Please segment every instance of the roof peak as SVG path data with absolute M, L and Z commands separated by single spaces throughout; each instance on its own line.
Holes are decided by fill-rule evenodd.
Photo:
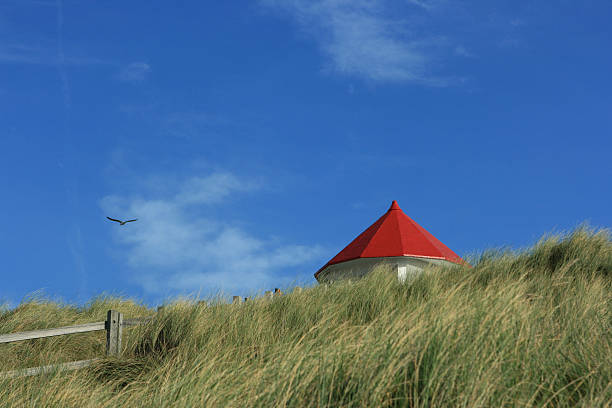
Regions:
M 400 210 L 401 212 L 401 209 L 398 204 L 396 200 L 393 200 L 391 206 L 388 211 L 395 210 Z

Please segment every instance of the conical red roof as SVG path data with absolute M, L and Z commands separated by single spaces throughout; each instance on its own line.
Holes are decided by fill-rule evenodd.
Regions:
M 388 211 L 373 224 L 356 238 L 346 247 L 319 270 L 315 274 L 315 278 L 327 266 L 358 258 L 408 256 L 444 260 L 456 263 L 465 263 L 461 258 L 403 212 L 395 200 Z

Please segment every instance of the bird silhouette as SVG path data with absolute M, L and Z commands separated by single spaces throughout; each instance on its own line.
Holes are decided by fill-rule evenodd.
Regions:
M 112 221 L 114 221 L 120 223 L 120 225 L 123 225 L 129 222 L 137 221 L 137 219 L 135 219 L 124 221 L 119 220 L 111 218 L 107 216 L 106 218 L 107 218 Z

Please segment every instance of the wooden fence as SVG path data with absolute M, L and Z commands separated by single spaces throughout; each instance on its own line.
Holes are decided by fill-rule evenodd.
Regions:
M 120 356 L 122 347 L 122 328 L 128 326 L 132 326 L 144 323 L 151 320 L 151 317 L 126 319 L 123 318 L 123 314 L 114 310 L 108 310 L 106 321 L 48 329 L 23 332 L 0 335 L 0 343 L 8 343 L 33 339 L 71 334 L 105 330 L 106 332 L 106 355 Z M 34 375 L 57 370 L 74 370 L 89 366 L 93 362 L 99 360 L 98 358 L 88 360 L 84 360 L 46 366 L 23 369 L 5 372 L 0 373 L 0 378 L 9 378 Z
M 106 321 L 48 329 L 6 334 L 0 335 L 0 343 L 8 343 L 33 339 L 78 333 L 106 330 L 106 355 L 120 356 L 121 350 L 122 328 L 128 326 L 132 326 L 144 323 L 150 321 L 152 317 L 124 319 L 122 313 L 114 310 L 108 310 Z M 4 372 L 0 372 L 0 379 L 35 375 L 56 370 L 73 370 L 82 368 L 88 366 L 100 358 L 77 361 Z M 272 291 L 266 291 L 263 297 L 270 298 L 277 296 L 282 295 L 282 291 L 277 287 Z M 243 299 L 239 296 L 233 296 L 233 303 L 242 303 Z M 162 310 L 165 306 L 158 306 L 158 312 Z M 249 301 L 248 296 L 243 301 Z M 201 300 L 198 304 L 206 303 Z
M 274 288 L 274 291 L 265 291 L 264 296 L 264 298 L 269 299 L 273 298 L 275 296 L 279 296 L 283 294 L 281 290 L 278 288 Z M 233 296 L 232 303 L 242 303 L 243 301 L 242 297 L 240 296 Z M 244 302 L 248 301 L 251 299 L 249 297 L 244 297 Z M 301 288 L 296 288 L 296 290 L 301 290 Z

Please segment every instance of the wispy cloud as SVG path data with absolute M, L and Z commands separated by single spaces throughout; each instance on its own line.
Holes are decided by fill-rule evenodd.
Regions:
M 213 131 L 220 126 L 235 125 L 235 123 L 219 115 L 214 115 L 204 112 L 190 111 L 192 112 L 177 112 L 171 113 L 162 118 L 161 123 L 161 127 L 163 131 L 172 136 L 178 138 L 189 139 L 201 136 L 205 132 L 209 132 Z
M 406 0 L 407 3 L 411 5 L 417 6 L 423 9 L 430 10 L 434 10 L 438 9 L 446 4 L 448 0 Z
M 100 203 L 103 210 L 111 216 L 138 218 L 138 222 L 131 223 L 128 227 L 118 227 L 113 232 L 113 238 L 119 246 L 125 247 L 124 253 L 127 264 L 136 272 L 135 279 L 151 295 L 204 292 L 219 290 L 239 292 L 252 291 L 290 283 L 291 278 L 280 274 L 283 269 L 297 267 L 321 255 L 322 251 L 318 246 L 296 245 L 252 235 L 231 220 L 222 220 L 201 214 L 203 209 L 213 210 L 214 205 L 224 202 L 233 195 L 254 192 L 260 188 L 260 183 L 242 179 L 229 172 L 215 172 L 202 177 L 192 177 L 176 184 L 173 192 L 171 188 L 157 190 L 166 192 L 153 197 L 144 198 L 140 196 L 125 197 L 114 195 L 105 196 Z M 164 178 L 156 177 L 158 183 Z
M 433 55 L 432 50 L 440 46 L 441 42 L 433 38 L 419 37 L 411 33 L 405 22 L 392 18 L 383 1 L 374 2 L 365 0 L 261 0 L 261 4 L 265 7 L 282 10 L 293 16 L 303 30 L 315 38 L 322 50 L 330 58 L 330 69 L 338 73 L 360 77 L 376 81 L 413 82 L 431 85 L 445 85 L 448 81 L 434 75 L 431 71 Z M 409 0 L 405 3 L 426 10 L 432 9 L 437 3 L 424 0 Z
M 59 67 L 63 82 L 65 80 L 66 74 L 65 67 L 102 66 L 106 66 L 117 71 L 113 78 L 126 82 L 137 83 L 145 81 L 152 71 L 150 65 L 144 62 L 135 62 L 124 65 L 116 61 L 108 60 L 94 57 L 65 55 L 62 36 L 62 29 L 63 21 L 61 13 L 61 8 L 58 12 L 57 25 L 58 34 L 57 39 L 56 52 L 53 52 L 54 48 L 51 44 L 45 47 L 39 46 L 33 46 L 25 44 L 0 44 L 0 64 L 21 64 Z
M 188 180 L 184 183 L 180 191 L 175 197 L 176 202 L 181 205 L 206 204 L 212 204 L 221 202 L 234 192 L 247 191 L 257 188 L 255 183 L 251 182 L 247 183 L 239 179 L 230 173 L 214 173 L 206 177 L 195 177 Z
M 57 53 L 51 45 L 44 47 L 38 47 L 21 44 L 0 44 L 0 63 L 13 63 L 56 66 L 62 63 L 69 66 L 98 65 L 108 65 L 113 66 L 118 64 L 114 62 L 97 58 L 78 56 L 62 56 Z
M 75 270 L 78 274 L 79 282 L 74 282 L 79 284 L 79 296 L 83 297 L 86 294 L 88 282 L 88 275 L 86 265 L 86 260 L 83 254 L 83 243 L 80 226 L 76 223 L 71 226 L 69 233 L 67 235 L 67 242 L 74 265 Z
M 118 79 L 128 82 L 141 82 L 145 80 L 150 73 L 151 69 L 150 65 L 144 62 L 134 62 L 129 64 L 122 69 L 118 75 Z
M 63 70 L 66 66 L 96 66 L 103 65 L 114 67 L 121 66 L 116 61 L 90 56 L 88 46 L 86 52 L 75 52 L 71 53 L 65 51 L 64 24 L 64 0 L 4 0 L 0 9 L 0 64 L 20 64 L 49 66 Z M 33 12 L 39 13 L 44 19 L 39 23 L 33 25 L 29 19 L 21 20 L 15 16 L 29 16 Z M 53 36 L 49 35 L 51 28 L 45 22 L 54 22 L 55 32 Z M 68 48 L 75 49 L 74 44 L 78 44 L 77 36 L 69 41 L 73 46 Z
M 522 18 L 514 18 L 510 20 L 510 25 L 514 27 L 518 27 L 526 25 L 526 20 Z
M 40 6 L 53 7 L 57 7 L 57 2 L 55 1 L 50 0 L 46 1 L 42 0 L 6 0 L 4 1 L 16 4 L 20 6 Z
M 10 46 L 4 46 L 0 48 L 0 62 L 7 63 L 18 63 L 37 64 L 40 60 L 39 56 L 23 51 L 22 47 Z M 53 59 L 57 62 L 57 57 Z
M 455 55 L 463 57 L 474 57 L 474 55 L 470 52 L 463 46 L 461 45 L 457 45 L 454 49 L 454 51 Z
M 58 62 L 57 66 L 62 86 L 62 92 L 64 96 L 64 103 L 67 110 L 70 109 L 71 102 L 70 91 L 70 87 L 67 74 L 65 67 L 66 63 L 66 59 L 64 51 L 63 40 L 63 26 L 64 22 L 63 5 L 63 0 L 57 0 L 57 14 L 56 18 L 57 32 L 57 50 Z

